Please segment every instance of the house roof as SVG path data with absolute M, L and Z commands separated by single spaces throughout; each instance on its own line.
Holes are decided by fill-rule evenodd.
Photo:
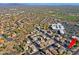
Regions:
M 58 30 L 62 29 L 60 30 L 64 30 L 65 29 L 63 25 L 60 23 L 56 23 L 58 24 L 52 24 L 52 29 Z

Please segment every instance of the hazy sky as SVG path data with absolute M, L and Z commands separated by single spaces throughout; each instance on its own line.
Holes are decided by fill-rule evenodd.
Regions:
M 0 6 L 16 6 L 14 5 L 18 6 L 22 5 L 26 6 L 31 5 L 43 5 L 56 6 L 61 6 L 66 5 L 75 6 L 79 6 L 79 3 L 0 3 Z

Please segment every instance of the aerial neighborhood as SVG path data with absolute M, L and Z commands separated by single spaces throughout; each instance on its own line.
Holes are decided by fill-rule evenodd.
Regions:
M 7 55 L 5 54 L 10 55 L 79 55 L 79 8 L 77 7 L 51 7 L 45 6 L 47 7 L 41 6 L 39 7 L 35 6 L 37 7 L 31 6 L 14 6 L 12 7 L 0 7 L 0 55 Z

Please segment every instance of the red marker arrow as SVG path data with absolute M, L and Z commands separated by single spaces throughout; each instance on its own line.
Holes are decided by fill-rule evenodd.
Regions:
M 77 39 L 75 38 L 73 38 L 68 47 L 68 48 L 72 48 L 76 43 Z

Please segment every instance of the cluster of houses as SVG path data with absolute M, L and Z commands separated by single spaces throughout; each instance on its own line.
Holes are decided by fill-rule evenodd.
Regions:
M 72 49 L 74 52 L 73 47 L 70 51 L 67 46 L 70 44 L 67 45 L 67 42 L 65 41 L 69 41 L 69 44 L 71 40 L 72 41 L 71 39 L 69 40 L 65 38 L 63 38 L 63 34 L 64 36 L 66 34 L 65 27 L 60 23 L 54 23 L 56 24 L 52 24 L 50 25 L 48 30 L 46 30 L 39 27 L 41 26 L 36 27 L 36 30 L 35 28 L 34 32 L 31 33 L 27 38 L 35 45 L 36 49 L 36 51 L 34 50 L 32 54 L 57 54 L 55 55 L 59 54 L 63 54 L 68 53 L 66 54 L 72 54 L 72 50 L 71 52 Z M 56 33 L 56 34 L 55 36 L 53 31 L 57 32 Z M 59 53 L 57 51 L 58 49 Z M 73 36 L 72 37 L 73 39 Z M 75 37 L 76 37 L 76 36 L 75 35 Z M 77 36 L 77 38 L 78 38 L 78 37 Z M 55 47 L 56 47 L 56 48 L 55 49 Z M 69 52 L 67 52 L 67 51 L 68 51 Z

